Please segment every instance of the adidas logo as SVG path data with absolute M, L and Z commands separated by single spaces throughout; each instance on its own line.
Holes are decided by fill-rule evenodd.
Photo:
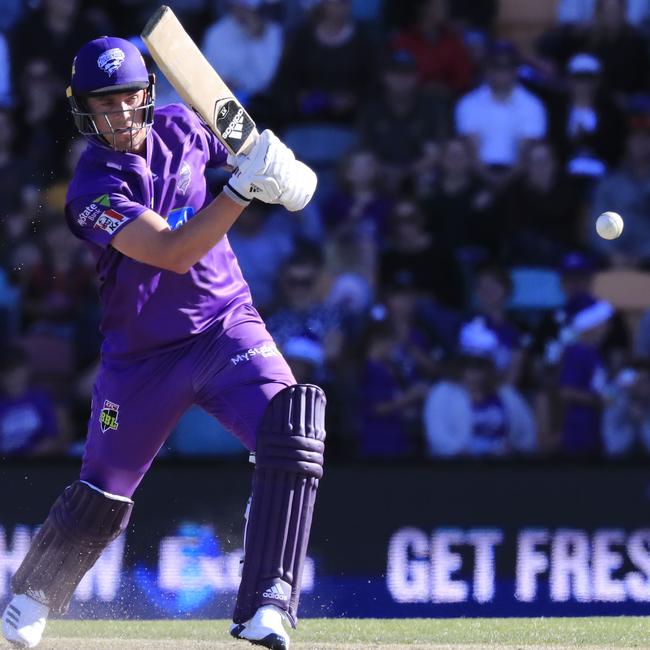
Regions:
M 241 140 L 243 132 L 243 128 L 244 114 L 243 108 L 240 108 L 233 119 L 224 131 L 222 136 L 225 140 L 229 138 Z
M 5 623 L 17 630 L 19 625 L 21 612 L 13 605 L 9 605 L 5 614 Z
M 273 584 L 272 587 L 264 591 L 262 594 L 263 597 L 277 600 L 286 601 L 287 597 L 282 590 L 277 584 Z
M 250 193 L 258 193 L 262 192 L 262 189 L 254 184 L 251 184 L 249 190 Z

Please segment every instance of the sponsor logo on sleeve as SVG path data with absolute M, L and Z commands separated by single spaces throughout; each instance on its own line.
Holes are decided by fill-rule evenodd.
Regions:
M 110 234 L 114 233 L 120 226 L 129 220 L 129 218 L 111 209 L 108 209 L 103 211 L 97 220 L 94 226 Z
M 108 195 L 107 193 L 96 198 L 79 213 L 77 217 L 77 221 L 79 225 L 84 226 L 89 222 L 93 223 L 106 207 L 110 207 L 110 203 Z
M 102 432 L 105 432 L 110 429 L 117 430 L 118 426 L 119 404 L 114 403 L 107 399 L 104 402 L 104 406 L 100 413 L 99 419 Z

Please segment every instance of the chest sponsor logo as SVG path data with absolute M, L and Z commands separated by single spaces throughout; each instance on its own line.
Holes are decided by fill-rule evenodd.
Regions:
M 191 181 L 192 172 L 191 168 L 187 162 L 183 161 L 178 172 L 177 187 L 178 192 L 184 195 L 186 192 Z
M 110 234 L 114 233 L 118 227 L 129 220 L 127 217 L 111 209 L 108 209 L 103 212 L 97 220 L 94 226 Z
M 105 432 L 110 429 L 117 430 L 119 424 L 118 420 L 119 410 L 119 404 L 114 403 L 106 399 L 102 408 L 99 419 L 102 432 Z
M 280 356 L 280 353 L 275 344 L 276 343 L 267 343 L 257 347 L 253 347 L 244 352 L 238 354 L 230 359 L 231 363 L 236 366 L 241 363 L 250 361 L 253 357 L 262 356 L 263 358 Z

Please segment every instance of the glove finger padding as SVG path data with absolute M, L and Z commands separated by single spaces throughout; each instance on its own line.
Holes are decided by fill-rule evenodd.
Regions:
M 288 211 L 297 211 L 302 209 L 309 203 L 315 192 L 317 185 L 317 177 L 314 171 L 301 161 L 295 160 L 290 170 L 289 179 L 284 185 L 281 185 L 282 192 L 278 200 Z

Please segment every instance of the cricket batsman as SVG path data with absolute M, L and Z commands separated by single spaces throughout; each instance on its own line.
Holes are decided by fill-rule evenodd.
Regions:
M 315 191 L 316 178 L 271 131 L 264 131 L 248 154 L 232 161 L 236 168 L 220 195 L 210 196 L 204 176 L 205 169 L 227 165 L 227 151 L 191 110 L 176 104 L 154 109 L 154 83 L 137 48 L 123 38 L 103 37 L 85 44 L 75 56 L 67 95 L 76 126 L 88 142 L 67 193 L 66 218 L 71 231 L 88 245 L 96 258 L 102 308 L 101 365 L 94 385 L 88 431 L 79 480 L 65 488 L 54 504 L 11 582 L 13 596 L 2 617 L 4 637 L 18 646 L 33 648 L 40 642 L 49 613 L 65 614 L 76 586 L 110 542 L 126 529 L 133 506 L 133 494 L 180 415 L 192 404 L 200 405 L 233 432 L 254 455 L 253 489 L 246 524 L 244 564 L 231 630 L 232 636 L 275 650 L 289 649 L 287 625 L 295 628 L 302 575 L 317 488 L 323 469 L 325 396 L 318 386 L 297 384 L 255 308 L 226 234 L 253 198 L 295 210 L 305 207 Z

